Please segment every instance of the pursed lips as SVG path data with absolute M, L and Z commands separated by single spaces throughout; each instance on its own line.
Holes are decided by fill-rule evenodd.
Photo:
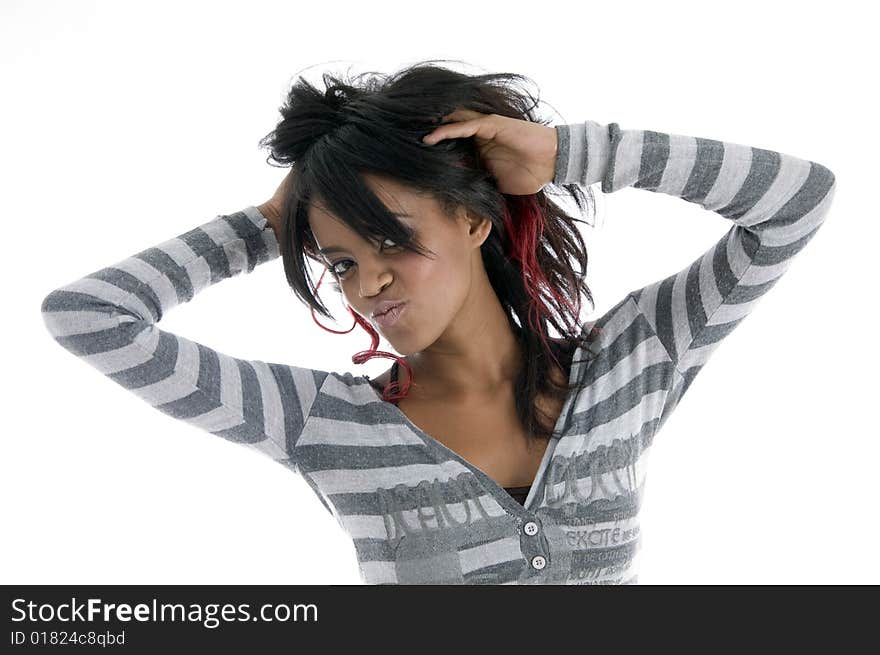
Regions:
M 372 316 L 375 318 L 385 314 L 396 307 L 402 305 L 406 302 L 402 300 L 400 301 L 384 301 L 378 305 L 376 309 L 373 311 Z

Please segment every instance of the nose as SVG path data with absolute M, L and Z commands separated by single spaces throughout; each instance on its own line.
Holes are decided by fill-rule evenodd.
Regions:
M 359 283 L 359 295 L 361 298 L 372 297 L 382 292 L 393 280 L 393 276 L 381 258 L 371 258 L 371 261 L 363 265 L 359 265 L 358 275 Z

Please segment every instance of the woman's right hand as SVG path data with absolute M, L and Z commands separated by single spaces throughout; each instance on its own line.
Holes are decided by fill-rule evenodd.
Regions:
M 262 204 L 257 207 L 267 220 L 275 232 L 276 237 L 280 242 L 281 228 L 281 218 L 284 214 L 286 201 L 289 196 L 294 177 L 294 170 L 292 167 L 289 172 L 278 187 L 270 200 Z

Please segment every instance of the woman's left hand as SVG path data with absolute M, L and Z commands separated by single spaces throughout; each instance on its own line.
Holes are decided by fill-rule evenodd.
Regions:
M 525 195 L 537 193 L 547 184 L 553 181 L 558 144 L 556 128 L 537 123 L 460 108 L 445 116 L 438 127 L 423 138 L 423 142 L 432 145 L 443 139 L 454 138 L 474 137 L 484 164 L 496 180 L 499 191 L 512 195 Z

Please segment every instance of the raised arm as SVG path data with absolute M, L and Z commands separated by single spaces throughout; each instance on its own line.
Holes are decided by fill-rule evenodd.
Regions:
M 590 121 L 557 127 L 558 147 L 554 183 L 588 185 L 601 182 L 601 190 L 607 194 L 629 186 L 683 198 L 734 222 L 729 231 L 689 265 L 667 277 L 630 292 L 627 296 L 651 327 L 678 374 L 668 399 L 664 418 L 672 410 L 717 346 L 751 311 L 788 268 L 794 256 L 808 243 L 824 220 L 835 193 L 835 175 L 823 165 L 778 152 L 716 140 L 644 130 L 621 130 L 616 122 L 606 125 Z
M 241 273 L 249 273 L 257 266 L 280 256 L 275 233 L 257 207 L 250 206 L 238 212 L 217 217 L 189 231 L 52 291 L 42 301 L 42 318 L 51 335 L 61 346 L 167 415 L 224 438 L 248 446 L 295 470 L 293 451 L 327 371 L 234 358 L 156 326 L 165 313 L 211 285 Z

